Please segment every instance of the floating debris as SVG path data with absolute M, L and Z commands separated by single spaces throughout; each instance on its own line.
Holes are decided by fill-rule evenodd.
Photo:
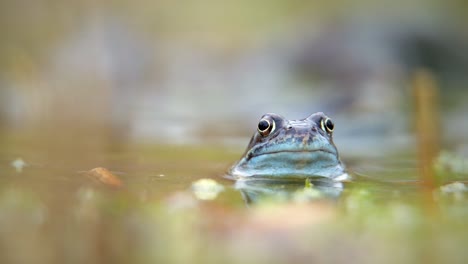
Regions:
M 444 173 L 449 172 L 459 174 L 468 174 L 468 160 L 465 158 L 454 153 L 445 151 L 442 151 L 437 158 L 434 165 L 436 170 L 440 173 Z
M 459 182 L 454 182 L 440 187 L 441 191 L 444 193 L 455 193 L 468 191 L 468 187 L 463 183 Z
M 119 188 L 123 186 L 123 184 L 121 180 L 107 169 L 102 167 L 98 167 L 86 172 L 87 177 L 88 176 L 97 182 L 108 186 L 113 187 Z
M 193 192 L 197 199 L 204 200 L 212 200 L 216 198 L 220 192 L 224 191 L 224 186 L 216 182 L 215 180 L 211 179 L 201 179 L 192 183 L 192 187 L 191 188 Z
M 15 168 L 17 173 L 21 173 L 22 172 L 24 167 L 28 166 L 28 165 L 23 159 L 19 158 L 15 159 L 15 160 L 11 162 L 11 166 Z
M 460 201 L 464 200 L 465 194 L 467 191 L 468 193 L 468 188 L 464 183 L 458 182 L 452 182 L 454 183 L 447 184 L 440 187 L 440 191 L 442 194 L 452 196 L 456 201 Z

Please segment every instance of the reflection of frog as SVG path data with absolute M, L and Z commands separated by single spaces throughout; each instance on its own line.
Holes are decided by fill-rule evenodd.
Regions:
M 292 201 L 296 202 L 315 201 L 313 200 L 327 199 L 332 200 L 338 198 L 341 194 L 343 190 L 343 183 L 337 182 L 316 181 L 307 186 L 307 182 L 296 180 L 261 180 L 250 179 L 246 180 L 239 179 L 241 180 L 237 180 L 234 187 L 241 192 L 242 197 L 247 204 L 254 204 L 261 201 L 286 202 Z
M 288 120 L 279 115 L 271 113 L 263 116 L 259 121 L 257 130 L 253 136 L 242 158 L 229 171 L 230 176 L 236 179 L 243 179 L 272 178 L 276 179 L 311 178 L 326 178 L 335 181 L 343 181 L 349 178 L 339 157 L 338 152 L 332 140 L 332 132 L 334 128 L 334 123 L 326 116 L 320 112 L 301 120 Z

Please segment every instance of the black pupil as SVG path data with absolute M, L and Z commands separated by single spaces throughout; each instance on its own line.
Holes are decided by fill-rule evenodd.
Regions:
M 327 119 L 325 124 L 326 126 L 330 131 L 334 129 L 334 125 L 332 121 L 329 119 Z
M 261 120 L 258 125 L 258 129 L 261 131 L 264 131 L 268 129 L 270 124 L 269 123 L 269 122 L 265 120 Z

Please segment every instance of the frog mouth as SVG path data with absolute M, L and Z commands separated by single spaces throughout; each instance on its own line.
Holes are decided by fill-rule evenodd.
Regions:
M 292 153 L 296 154 L 301 153 L 307 154 L 308 153 L 316 153 L 320 152 L 325 153 L 336 156 L 337 155 L 336 152 L 332 151 L 328 149 L 321 148 L 319 149 L 314 149 L 310 150 L 304 149 L 290 149 L 282 150 L 270 151 L 258 153 L 254 153 L 252 152 L 248 154 L 248 156 L 247 160 L 249 160 L 252 158 L 261 156 L 266 155 L 278 154 L 285 153 Z

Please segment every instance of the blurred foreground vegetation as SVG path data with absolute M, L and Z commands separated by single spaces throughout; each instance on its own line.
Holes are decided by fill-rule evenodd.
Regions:
M 221 178 L 223 172 L 239 153 L 221 150 L 216 146 L 128 146 L 124 152 L 93 153 L 84 159 L 77 158 L 74 153 L 63 154 L 56 162 L 25 152 L 23 169 L 18 172 L 18 163 L 11 163 L 6 154 L 2 152 L 0 191 L 0 254 L 2 263 L 226 263 L 297 263 L 301 262 L 370 263 L 461 263 L 468 257 L 465 246 L 468 241 L 467 216 L 467 187 L 463 182 L 466 171 L 458 164 L 453 168 L 453 162 L 447 162 L 448 153 L 440 157 L 436 167 L 445 184 L 432 192 L 433 202 L 428 205 L 421 193 L 423 186 L 417 182 L 400 179 L 416 179 L 416 175 L 403 176 L 399 173 L 375 174 L 369 179 L 363 179 L 347 184 L 341 197 L 331 199 L 324 196 L 310 184 L 304 184 L 304 191 L 296 192 L 294 201 L 266 197 L 253 204 L 245 204 L 232 182 Z M 93 181 L 83 171 L 98 165 L 107 167 L 125 183 L 123 187 L 115 188 Z M 211 178 L 224 186 L 217 195 L 203 196 L 196 193 L 190 184 L 201 178 Z M 459 163 L 467 163 L 462 158 Z
M 82 187 L 70 192 L 66 206 L 59 209 L 32 192 L 14 187 L 2 187 L 0 198 L 2 263 L 155 263 L 261 263 L 324 262 L 346 263 L 350 261 L 364 263 L 464 263 L 467 256 L 465 248 L 468 237 L 466 222 L 468 214 L 466 203 L 466 188 L 455 193 L 443 193 L 437 190 L 436 212 L 427 213 L 417 200 L 410 201 L 399 194 L 397 189 L 388 197 L 380 197 L 365 188 L 352 189 L 336 203 L 324 200 L 311 203 L 285 204 L 271 203 L 260 204 L 249 210 L 242 209 L 241 205 L 231 206 L 218 202 L 204 202 L 196 200 L 190 193 L 180 192 L 170 195 L 163 201 L 146 200 L 124 192 L 111 192 L 89 187 Z

